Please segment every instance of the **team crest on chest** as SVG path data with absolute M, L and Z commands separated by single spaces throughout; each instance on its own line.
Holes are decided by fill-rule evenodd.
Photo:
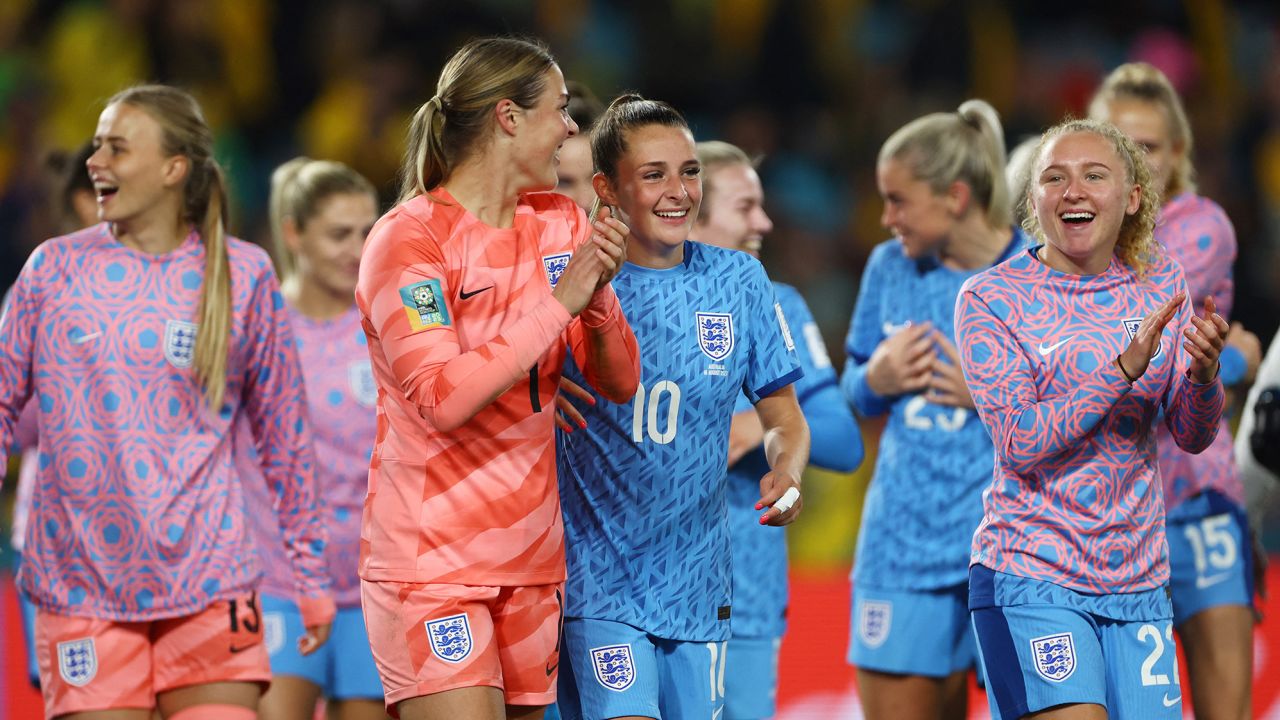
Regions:
M 1072 675 L 1076 667 L 1076 661 L 1072 634 L 1069 632 L 1031 639 L 1030 641 L 1037 673 L 1051 682 L 1063 682 Z
M 554 289 L 565 270 L 571 256 L 571 253 L 566 252 L 557 254 L 542 257 L 544 268 L 550 286 Z
M 189 368 L 193 363 L 197 331 L 197 325 L 189 322 L 169 319 L 166 323 L 164 338 L 164 354 L 167 361 L 176 368 Z
M 1144 318 L 1129 318 L 1121 321 L 1127 334 L 1130 343 L 1135 339 L 1137 331 Z M 1160 340 L 1157 344 L 1156 351 L 1151 357 L 1152 360 L 1161 356 L 1163 349 L 1162 336 Z
M 377 399 L 377 387 L 369 360 L 362 360 L 348 365 L 348 380 L 353 395 L 360 404 L 366 407 L 375 407 Z
M 892 618 L 892 603 L 884 601 L 864 601 L 862 605 L 859 621 L 859 635 L 865 645 L 871 648 L 877 648 L 883 644 L 889 635 Z
M 472 636 L 467 615 L 462 613 L 435 620 L 429 620 L 424 623 L 433 653 L 442 660 L 455 664 L 464 661 L 470 654 L 473 647 Z
M 699 347 L 703 354 L 713 361 L 704 371 L 703 375 L 727 376 L 729 372 L 722 362 L 733 352 L 735 341 L 732 315 L 728 313 L 713 313 L 695 312 L 695 323 Z
M 57 648 L 59 671 L 60 676 L 69 684 L 78 687 L 84 687 L 95 677 L 98 666 L 94 638 L 84 638 L 78 640 L 59 642 Z
M 621 644 L 589 649 L 595 677 L 602 686 L 610 690 L 621 692 L 630 687 L 635 681 L 636 674 L 630 644 Z

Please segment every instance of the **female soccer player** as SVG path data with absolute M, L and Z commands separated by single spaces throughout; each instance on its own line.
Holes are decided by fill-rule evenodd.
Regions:
M 725 677 L 725 720 L 748 720 L 772 717 L 775 713 L 778 654 L 785 629 L 788 600 L 787 555 L 784 529 L 759 526 L 755 504 L 759 496 L 759 480 L 769 469 L 763 446 L 763 425 L 745 395 L 740 395 L 730 428 L 729 455 L 729 504 L 733 609 Z M 850 410 L 839 391 L 837 380 L 821 335 L 803 298 L 793 287 L 773 281 L 772 285 L 788 326 L 796 332 L 796 353 L 805 374 L 795 384 L 796 395 L 812 435 L 809 463 L 838 472 L 852 472 L 864 456 L 861 437 Z M 774 227 L 764 208 L 764 192 L 753 161 L 738 147 L 718 140 L 697 143 L 697 156 L 702 169 L 703 199 L 690 239 L 732 250 L 740 250 L 758 259 L 763 239 Z
M 1166 516 L 1175 628 L 1184 648 L 1196 717 L 1200 720 L 1248 720 L 1251 716 L 1253 593 L 1252 543 L 1243 506 L 1243 491 L 1234 461 L 1228 419 L 1224 417 L 1213 444 L 1199 455 L 1182 451 L 1164 426 L 1156 431 Z M 1143 62 L 1122 65 L 1108 76 L 1091 105 L 1091 118 L 1111 122 L 1144 149 L 1154 185 L 1163 203 L 1155 228 L 1155 239 L 1185 271 L 1191 299 L 1213 295 L 1218 314 L 1228 319 L 1233 300 L 1232 266 L 1236 257 L 1236 237 L 1230 221 L 1219 205 L 1196 193 L 1192 160 L 1192 134 L 1182 103 L 1168 79 L 1156 68 Z M 1223 385 L 1244 390 L 1261 357 L 1257 339 L 1236 324 L 1229 335 L 1221 357 Z
M 926 115 L 903 126 L 885 142 L 878 157 L 877 180 L 885 206 L 880 222 L 896 236 L 875 248 L 865 270 L 847 341 L 848 362 L 841 383 L 846 397 L 861 417 L 889 416 L 880 444 L 875 473 L 866 498 L 853 573 L 853 606 L 849 660 L 857 669 L 859 694 L 868 718 L 963 718 L 966 714 L 966 673 L 976 663 L 966 601 L 967 547 L 981 517 L 980 490 L 991 480 L 992 441 L 976 416 L 959 364 L 952 323 L 956 295 L 966 278 L 1012 255 L 1026 240 L 1011 224 L 1010 199 L 1006 185 L 1003 131 L 994 110 L 982 100 L 970 100 L 955 112 Z
M 1181 718 L 1181 702 L 1166 585 L 1169 573 L 1157 472 L 1154 424 L 1161 418 L 1180 447 L 1196 453 L 1210 446 L 1225 402 L 1217 361 L 1228 326 L 1206 297 L 1203 318 L 1193 316 L 1182 269 L 1158 247 L 1152 235 L 1158 198 L 1141 150 L 1111 124 L 1071 120 L 1046 132 L 1033 166 L 1029 230 L 1045 242 L 968 281 L 957 303 L 956 323 L 964 369 L 977 409 L 995 444 L 997 468 L 984 498 L 984 518 L 974 538 L 969 598 L 994 717 L 1005 719 L 1027 716 L 1061 718 Z
M 245 504 L 232 460 L 237 452 L 233 428 L 240 417 L 249 419 L 292 556 L 308 651 L 324 641 L 334 611 L 321 555 L 325 536 L 317 505 L 310 438 L 292 336 L 269 259 L 259 248 L 226 236 L 224 177 L 212 155 L 212 135 L 195 102 L 186 92 L 163 86 L 140 86 L 113 96 L 100 116 L 88 165 L 103 224 L 43 243 L 23 269 L 0 328 L 0 448 L 8 448 L 14 421 L 29 396 L 39 404 L 40 465 L 20 583 L 39 607 L 35 636 L 47 716 L 149 718 L 153 708 L 174 719 L 253 718 L 261 687 L 270 677 L 255 588 L 260 568 L 245 536 Z
M 747 254 L 687 241 L 702 200 L 700 167 L 692 137 L 683 117 L 669 105 L 628 94 L 615 100 L 599 119 L 592 140 L 596 194 L 632 228 L 625 265 L 613 283 L 640 342 L 642 371 L 639 389 L 624 403 L 598 401 L 584 409 L 586 427 L 560 435 L 559 460 L 569 565 L 560 710 L 566 719 L 715 717 L 722 709 L 725 649 L 731 615 L 726 466 L 729 427 L 737 397 L 747 392 L 762 418 L 768 464 L 754 503 L 759 524 L 785 525 L 795 519 L 800 509 L 798 486 L 808 455 L 808 433 L 791 385 L 800 375 L 790 335 L 763 267 Z M 565 373 L 580 384 L 583 373 L 571 366 Z
M 421 106 L 411 126 L 400 203 L 375 224 L 362 257 L 356 293 L 378 390 L 379 428 L 371 462 L 362 531 L 361 592 L 371 643 L 389 707 L 405 718 L 539 718 L 555 697 L 564 568 L 563 530 L 554 465 L 554 400 L 568 346 L 602 396 L 621 402 L 633 396 L 639 374 L 638 348 L 609 282 L 622 263 L 627 228 L 609 216 L 590 225 L 583 210 L 554 192 L 556 151 L 578 129 L 565 111 L 568 97 L 561 71 L 544 47 L 516 39 L 492 38 L 473 41 L 458 51 L 443 69 L 435 96 Z
M 369 458 L 376 434 L 375 411 L 376 395 L 364 333 L 354 299 L 359 260 L 366 235 L 377 217 L 377 193 L 367 180 L 342 163 L 297 158 L 279 167 L 272 176 L 270 205 L 275 254 L 301 362 L 318 465 L 316 477 L 327 506 L 325 516 L 330 536 L 326 551 L 328 570 L 338 609 L 328 644 L 306 657 L 297 648 L 304 627 L 287 571 L 287 561 L 265 485 L 250 462 L 244 470 L 245 484 L 259 551 L 267 571 L 260 589 L 265 639 L 271 662 L 272 685 L 261 701 L 258 714 L 265 720 L 311 720 L 319 695 L 326 697 L 331 719 L 385 718 L 382 689 L 370 649 L 360 604 L 358 568 L 361 511 L 367 490 Z

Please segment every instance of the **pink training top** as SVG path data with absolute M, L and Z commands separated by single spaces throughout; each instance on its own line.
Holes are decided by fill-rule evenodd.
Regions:
M 39 469 L 19 583 L 41 608 L 60 614 L 130 622 L 184 616 L 256 586 L 260 568 L 248 539 L 241 486 L 232 465 L 236 450 L 231 427 L 244 415 L 254 428 L 266 473 L 275 491 L 301 594 L 314 602 L 314 621 L 333 613 L 322 555 L 325 533 L 318 510 L 308 426 L 300 392 L 301 378 L 284 305 L 267 255 L 255 246 L 228 237 L 233 309 L 225 402 L 218 412 L 210 412 L 192 369 L 198 305 L 205 260 L 204 245 L 193 231 L 177 249 L 158 257 L 124 246 L 102 224 L 43 243 L 29 258 L 14 287 L 10 307 L 0 323 L 0 453 L 8 452 L 20 410 L 30 397 L 38 403 Z
M 1170 200 L 1163 208 L 1155 230 L 1155 237 L 1184 269 L 1195 308 L 1199 311 L 1206 296 L 1212 295 L 1219 315 L 1229 319 L 1233 304 L 1233 284 L 1232 267 L 1238 251 L 1234 229 L 1222 208 L 1208 198 L 1184 192 Z M 1159 428 L 1157 442 L 1166 510 L 1172 512 L 1185 500 L 1205 490 L 1216 490 L 1243 506 L 1243 488 L 1235 466 L 1228 417 L 1222 417 L 1220 430 L 1211 446 L 1198 455 L 1192 455 L 1179 448 L 1166 428 Z
M 369 461 L 375 438 L 377 389 L 372 376 L 366 339 L 354 304 L 345 314 L 330 320 L 314 320 L 292 308 L 290 313 L 303 373 L 317 461 L 316 478 L 325 507 L 323 516 L 330 535 L 325 554 L 335 601 L 339 607 L 359 607 L 360 599 L 358 569 L 362 509 L 367 491 Z M 294 600 L 295 589 L 279 527 L 255 452 L 236 459 L 243 472 L 250 522 L 265 570 L 261 593 Z M 250 430 L 247 422 L 240 422 L 236 431 L 248 438 Z
M 966 281 L 956 307 L 956 325 L 964 371 L 979 414 L 990 431 L 996 451 L 994 482 L 984 494 L 984 517 L 975 534 L 971 562 L 1007 574 L 1050 582 L 1084 594 L 1129 593 L 1160 587 L 1169 577 L 1163 503 L 1158 486 L 1154 423 L 1162 407 L 1165 422 L 1180 446 L 1197 453 L 1210 445 L 1217 431 L 1225 397 L 1220 380 L 1198 386 L 1185 375 L 1191 358 L 1181 346 L 1181 330 L 1190 325 L 1191 305 L 1185 302 L 1164 331 L 1160 347 L 1143 376 L 1131 386 L 1114 362 L 1143 318 L 1187 285 L 1180 266 L 1161 254 L 1142 281 L 1115 258 L 1104 273 L 1087 277 L 1060 273 L 1037 261 L 1034 248 Z
M 587 308 L 574 319 L 551 293 L 573 252 L 592 232 L 584 212 L 566 197 L 553 193 L 521 194 L 511 228 L 491 228 L 461 206 L 445 189 L 439 188 L 396 206 L 374 225 L 361 258 L 357 296 L 378 388 L 378 435 L 369 471 L 369 491 L 363 514 L 361 577 L 371 581 L 481 585 L 531 585 L 556 583 L 565 579 L 564 530 L 557 487 L 554 419 L 555 401 L 567 351 L 572 351 L 591 386 L 635 389 L 640 375 L 638 346 L 611 286 L 596 292 Z

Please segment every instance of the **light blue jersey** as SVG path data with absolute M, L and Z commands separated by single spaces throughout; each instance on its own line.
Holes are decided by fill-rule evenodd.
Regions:
M 745 455 L 729 469 L 729 513 L 733 560 L 732 586 L 733 608 L 731 624 L 733 637 L 770 638 L 779 637 L 785 632 L 788 598 L 787 553 L 784 528 L 759 525 L 761 511 L 754 507 L 760 496 L 760 480 L 770 469 L 762 446 Z M 810 428 L 811 438 L 810 464 L 836 471 L 849 472 L 859 465 L 863 456 L 862 439 L 851 412 L 840 394 L 836 375 L 819 330 L 803 298 L 794 287 L 774 282 L 774 288 L 788 326 L 795 332 L 796 352 L 805 375 L 795 384 L 797 397 Z M 735 412 L 752 410 L 750 402 L 742 395 Z
M 566 617 L 622 622 L 659 638 L 702 642 L 728 640 L 730 629 L 730 553 L 727 514 L 726 458 L 729 428 L 736 400 L 745 391 L 754 401 L 796 381 L 802 373 L 772 287 L 760 263 L 746 254 L 686 241 L 683 264 L 662 271 L 626 264 L 612 283 L 641 348 L 641 384 L 632 403 L 618 405 L 596 396 L 596 404 L 583 410 L 587 428 L 558 434 L 558 461 L 567 550 Z M 565 376 L 587 388 L 581 372 L 570 363 Z
M 865 268 L 847 342 L 848 359 L 840 387 L 861 417 L 890 416 L 881 438 L 874 477 L 866 496 L 853 576 L 854 584 L 881 590 L 934 590 L 966 582 L 972 536 L 983 516 L 981 496 L 993 476 L 994 452 L 988 432 L 973 410 L 930 403 L 921 392 L 888 397 L 875 394 L 866 383 L 867 364 L 876 347 L 889 336 L 912 325 L 928 322 L 955 343 L 953 316 L 957 296 L 965 280 L 978 272 L 949 269 L 931 257 L 917 260 L 906 257 L 900 240 L 894 239 L 877 245 Z M 995 265 L 1028 243 L 1026 236 L 1015 228 L 1013 240 Z

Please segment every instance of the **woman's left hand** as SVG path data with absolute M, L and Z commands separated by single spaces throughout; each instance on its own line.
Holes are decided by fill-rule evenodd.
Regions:
M 1216 305 L 1211 296 L 1206 296 L 1203 306 L 1203 317 L 1192 315 L 1191 322 L 1194 328 L 1183 328 L 1184 337 L 1183 346 L 1193 358 L 1187 374 L 1192 381 L 1201 384 L 1212 382 L 1219 370 L 1218 359 L 1230 328 L 1228 324 L 1216 311 Z

